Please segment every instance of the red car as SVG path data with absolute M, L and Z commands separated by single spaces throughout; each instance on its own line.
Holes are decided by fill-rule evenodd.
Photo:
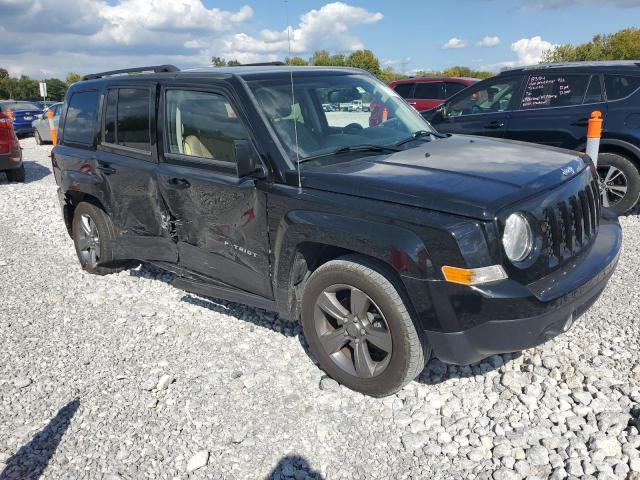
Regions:
M 457 77 L 421 77 L 395 81 L 388 84 L 393 89 L 411 105 L 418 111 L 429 110 L 441 104 L 447 98 L 479 81 L 478 79 Z M 370 120 L 370 126 L 374 126 L 386 120 L 384 112 L 380 110 L 377 104 L 374 101 L 370 106 L 371 113 Z
M 12 118 L 10 116 L 0 112 L 0 172 L 4 171 L 7 177 L 10 182 L 25 182 L 25 172 L 22 160 L 22 154 L 18 139 L 14 130 Z

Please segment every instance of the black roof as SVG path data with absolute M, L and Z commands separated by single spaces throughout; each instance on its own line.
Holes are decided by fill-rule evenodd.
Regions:
M 246 79 L 273 78 L 290 75 L 293 70 L 296 76 L 319 75 L 344 75 L 358 73 L 369 73 L 358 68 L 334 67 L 290 66 L 277 62 L 265 64 L 253 64 L 225 67 L 215 67 L 211 66 L 180 70 L 170 65 L 152 66 L 110 71 L 86 75 L 79 84 L 83 84 L 98 81 L 116 81 L 125 79 L 127 82 L 134 81 L 156 80 L 181 77 L 200 78 L 228 78 L 234 76 L 239 76 Z M 135 75 L 127 75 L 133 73 Z
M 621 60 L 617 61 L 591 61 L 569 62 L 549 63 L 525 66 L 506 70 L 500 74 L 506 74 L 529 71 L 545 71 L 557 69 L 578 70 L 589 70 L 616 71 L 640 68 L 640 60 Z

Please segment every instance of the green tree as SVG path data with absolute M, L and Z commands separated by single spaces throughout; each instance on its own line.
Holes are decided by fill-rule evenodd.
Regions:
M 294 56 L 292 57 L 286 57 L 284 62 L 288 65 L 297 66 L 305 66 L 309 65 L 309 62 L 303 58 L 299 56 Z
M 377 76 L 380 76 L 381 70 L 379 61 L 372 51 L 367 49 L 368 50 L 357 50 L 351 53 L 346 59 L 345 66 L 364 69 Z
M 612 34 L 603 35 L 599 34 L 594 36 L 591 41 L 574 46 L 570 44 L 560 45 L 546 52 L 543 56 L 542 62 L 546 63 L 551 62 L 584 61 L 611 60 L 634 60 L 640 58 L 640 28 L 627 28 Z
M 233 59 L 227 61 L 227 66 L 239 66 L 243 64 L 237 60 Z
M 317 66 L 334 66 L 332 63 L 332 58 L 330 54 L 327 50 L 320 50 L 314 52 L 309 60 L 309 64 Z
M 40 96 L 39 91 L 39 82 L 28 77 L 29 76 L 22 75 L 17 81 L 15 85 L 16 89 L 15 96 L 16 99 L 24 99 L 37 98 Z
M 213 57 L 212 58 L 212 65 L 215 67 L 223 67 L 227 65 L 227 63 L 225 59 L 221 57 L 215 56 Z
M 66 77 L 65 80 L 67 87 L 74 83 L 78 82 L 82 80 L 82 76 L 80 74 L 73 72 L 69 72 Z
M 46 80 L 48 97 L 52 100 L 58 101 L 62 101 L 66 93 L 68 87 L 67 87 L 66 83 L 61 80 L 56 78 Z
M 7 70 L 3 68 L 0 67 L 0 80 L 2 80 L 8 78 L 9 78 L 9 74 Z

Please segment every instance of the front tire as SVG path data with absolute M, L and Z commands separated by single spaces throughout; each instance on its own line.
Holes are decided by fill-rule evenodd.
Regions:
M 105 212 L 94 205 L 86 202 L 80 202 L 75 210 L 72 225 L 72 234 L 77 255 L 83 269 L 89 273 L 99 275 L 104 275 L 118 272 L 125 269 L 124 263 L 113 261 L 113 245 L 115 236 L 113 224 Z
M 17 169 L 7 170 L 6 172 L 7 178 L 9 182 L 13 182 L 24 183 L 26 179 L 26 175 L 24 165 L 22 165 Z
M 599 177 L 600 194 L 602 201 L 602 205 L 609 208 L 618 215 L 622 215 L 632 208 L 637 202 L 640 195 L 640 173 L 634 163 L 627 158 L 621 155 L 612 153 L 600 153 L 598 157 L 597 169 Z
M 359 256 L 348 256 L 322 264 L 310 277 L 303 293 L 301 319 L 306 340 L 321 366 L 332 378 L 351 389 L 375 397 L 387 396 L 396 392 L 419 375 L 430 355 L 430 348 L 420 330 L 414 323 L 398 289 L 391 280 L 393 276 L 384 266 Z
M 44 143 L 44 142 L 41 137 L 38 130 L 36 129 L 34 133 L 35 139 L 37 145 L 43 145 Z

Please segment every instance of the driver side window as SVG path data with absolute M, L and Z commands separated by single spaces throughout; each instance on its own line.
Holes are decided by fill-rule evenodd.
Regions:
M 451 103 L 448 108 L 448 117 L 455 117 L 467 115 L 502 112 L 507 110 L 514 94 L 520 82 L 520 78 L 512 78 L 494 82 L 472 90 L 464 96 L 456 101 Z

